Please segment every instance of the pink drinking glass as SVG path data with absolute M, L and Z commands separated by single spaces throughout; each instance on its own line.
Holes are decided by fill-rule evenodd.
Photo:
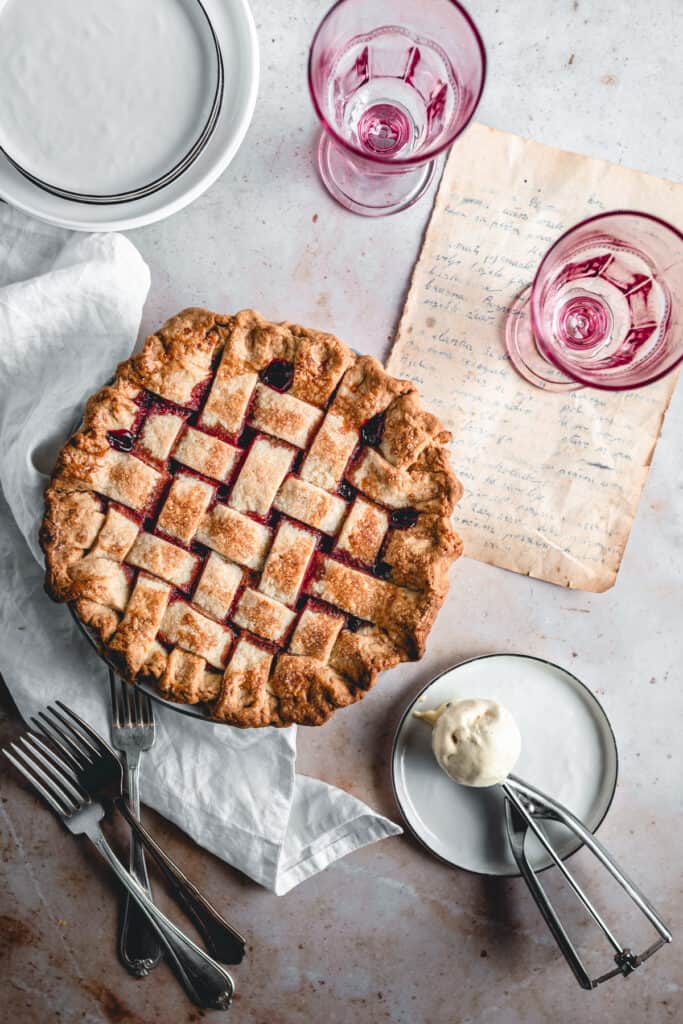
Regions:
M 398 212 L 412 205 L 426 190 L 434 173 L 437 156 L 453 143 L 469 122 L 479 102 L 485 78 L 486 58 L 481 38 L 470 16 L 456 0 L 338 0 L 319 25 L 310 48 L 308 75 L 312 101 L 323 128 L 318 151 L 318 165 L 323 182 L 334 198 L 348 209 L 370 217 Z
M 683 233 L 660 218 L 636 211 L 618 210 L 589 218 L 571 228 L 556 241 L 543 258 L 531 286 L 518 297 L 506 320 L 506 348 L 514 368 L 529 382 L 549 391 L 567 391 L 586 386 L 607 390 L 626 390 L 645 386 L 672 371 L 683 359 Z

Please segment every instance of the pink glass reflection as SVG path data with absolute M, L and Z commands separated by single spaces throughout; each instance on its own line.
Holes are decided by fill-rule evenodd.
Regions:
M 485 73 L 485 54 L 479 33 L 466 11 L 454 0 L 340 0 L 325 16 L 315 35 L 309 55 L 309 85 L 313 103 L 323 127 L 317 158 L 323 182 L 335 199 L 352 211 L 372 217 L 397 212 L 413 204 L 427 189 L 435 170 L 435 159 L 461 133 L 473 115 L 482 92 Z
M 532 286 L 519 296 L 506 321 L 506 345 L 512 364 L 526 380 L 549 391 L 573 390 L 585 385 L 608 390 L 641 388 L 668 373 L 683 359 L 683 234 L 660 218 L 634 211 L 616 211 L 595 216 L 571 228 L 552 246 L 540 264 Z

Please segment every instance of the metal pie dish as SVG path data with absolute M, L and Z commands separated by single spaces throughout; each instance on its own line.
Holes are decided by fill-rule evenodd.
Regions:
M 448 865 L 483 875 L 505 877 L 520 876 L 506 834 L 503 793 L 501 786 L 479 789 L 457 785 L 441 770 L 432 753 L 430 730 L 413 715 L 413 711 L 431 709 L 448 700 L 469 697 L 491 698 L 506 706 L 517 720 L 522 736 L 522 755 L 514 771 L 567 806 L 595 833 L 602 823 L 612 803 L 618 778 L 618 753 L 613 730 L 601 704 L 585 684 L 565 668 L 535 656 L 499 653 L 478 657 L 453 665 L 427 683 L 410 701 L 401 718 L 393 743 L 391 766 L 393 793 L 407 829 L 428 851 Z M 549 823 L 546 832 L 563 861 L 583 846 L 576 836 L 555 823 Z M 535 871 L 545 870 L 552 862 L 535 838 L 529 837 L 527 851 Z

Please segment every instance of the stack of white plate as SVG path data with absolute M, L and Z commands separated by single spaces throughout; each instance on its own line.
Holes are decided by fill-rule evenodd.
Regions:
M 116 230 L 143 225 L 170 215 L 195 199 L 224 171 L 241 144 L 253 114 L 258 84 L 259 64 L 255 25 L 246 0 L 0 0 L 0 196 L 15 206 L 50 223 L 81 230 Z

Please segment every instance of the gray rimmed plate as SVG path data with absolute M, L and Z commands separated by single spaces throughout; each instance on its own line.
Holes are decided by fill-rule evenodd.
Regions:
M 432 755 L 430 728 L 413 716 L 413 711 L 430 709 L 452 698 L 479 697 L 495 699 L 507 707 L 516 719 L 522 735 L 522 754 L 514 773 L 559 800 L 580 817 L 593 833 L 600 826 L 611 804 L 617 783 L 618 763 L 616 741 L 606 713 L 594 695 L 576 676 L 559 666 L 539 658 L 513 654 L 492 654 L 456 664 L 428 683 L 408 705 L 397 730 L 392 753 L 392 780 L 396 799 L 408 828 L 427 849 L 450 865 L 485 875 L 514 876 L 519 874 L 506 838 L 502 788 L 477 789 L 456 785 L 440 768 Z M 561 827 L 550 823 L 547 834 L 563 859 L 580 849 L 581 842 Z M 551 863 L 534 837 L 529 836 L 527 848 L 533 868 L 540 871 Z

